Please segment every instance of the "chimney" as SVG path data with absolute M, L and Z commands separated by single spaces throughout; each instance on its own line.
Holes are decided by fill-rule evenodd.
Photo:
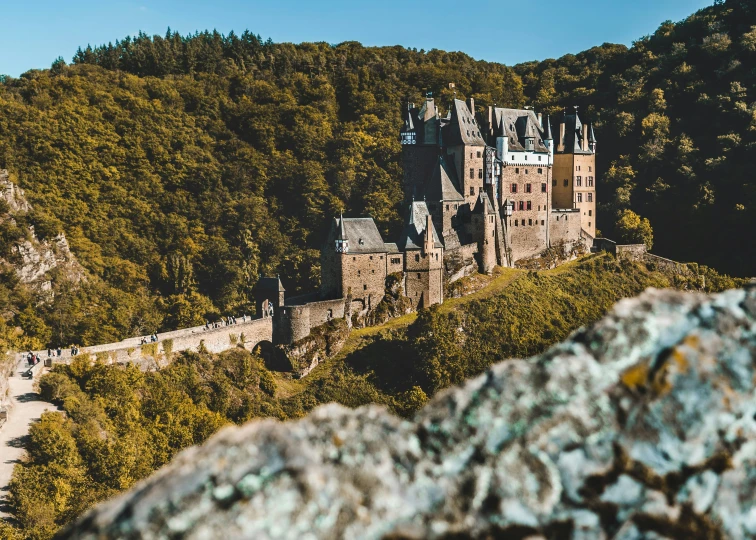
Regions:
M 582 150 L 584 151 L 588 151 L 588 125 L 584 123 L 582 126 Z
M 490 133 L 493 134 L 494 130 L 493 121 L 493 107 L 489 105 L 488 108 L 488 126 L 487 126 Z
M 424 252 L 429 255 L 434 246 L 433 233 L 433 229 L 432 218 L 429 213 L 426 217 L 425 235 L 424 242 Z
M 475 116 L 474 100 L 471 96 L 469 99 L 468 97 L 468 107 L 472 115 Z
M 543 118 L 542 113 L 538 112 L 537 115 L 538 122 L 541 130 L 543 130 Z
M 559 138 L 557 146 L 557 150 L 560 151 L 564 151 L 565 149 L 565 131 L 566 127 L 564 121 L 560 123 L 559 132 Z

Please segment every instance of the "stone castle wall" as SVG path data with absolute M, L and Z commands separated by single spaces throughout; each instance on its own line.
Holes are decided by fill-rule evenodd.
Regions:
M 581 229 L 580 211 L 577 209 L 553 209 L 550 214 L 550 241 L 552 246 L 563 243 L 570 248 L 580 237 Z
M 519 167 L 511 166 L 502 167 L 500 200 L 499 204 L 503 206 L 505 199 L 516 203 L 511 217 L 507 218 L 507 225 L 509 232 L 509 247 L 514 261 L 538 254 L 547 248 L 548 211 L 551 204 L 551 192 L 548 185 L 549 169 L 545 164 L 541 166 L 535 162 L 532 166 Z M 516 185 L 516 192 L 512 189 Z
M 221 327 L 207 329 L 201 326 L 158 334 L 159 341 L 140 345 L 141 337 L 130 338 L 120 342 L 80 348 L 79 355 L 87 354 L 108 364 L 132 362 L 150 367 L 160 366 L 167 362 L 171 354 L 187 350 L 197 351 L 202 347 L 213 353 L 218 353 L 241 345 L 250 350 L 259 343 L 265 341 L 273 341 L 272 318 L 261 318 Z M 54 355 L 53 362 L 71 363 L 72 358 L 70 349 L 63 349 L 60 357 Z M 43 360 L 48 358 L 46 350 L 37 352 Z

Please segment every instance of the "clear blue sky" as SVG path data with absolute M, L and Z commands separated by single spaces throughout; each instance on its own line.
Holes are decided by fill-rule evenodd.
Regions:
M 353 40 L 369 45 L 400 45 L 428 50 L 433 48 L 464 52 L 475 58 L 512 64 L 535 59 L 555 58 L 567 53 L 574 53 L 605 42 L 630 44 L 634 40 L 653 31 L 665 20 L 677 21 L 710 4 L 713 0 L 550 0 L 450 1 L 420 2 L 405 0 L 348 1 L 344 0 L 282 0 L 272 1 L 212 0 L 0 0 L 3 27 L 0 31 L 0 74 L 16 76 L 31 68 L 47 68 L 59 55 L 69 62 L 79 46 L 103 44 L 141 31 L 163 35 L 168 27 L 183 34 L 197 30 L 216 29 L 221 32 L 248 30 L 277 42 L 323 41 L 331 43 Z

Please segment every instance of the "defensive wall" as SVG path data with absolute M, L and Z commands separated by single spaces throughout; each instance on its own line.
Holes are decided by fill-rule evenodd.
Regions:
M 79 348 L 79 355 L 87 354 L 108 364 L 132 362 L 149 367 L 159 367 L 167 363 L 171 354 L 190 350 L 197 351 L 202 347 L 213 353 L 218 353 L 241 345 L 250 350 L 262 342 L 273 342 L 273 327 L 271 318 L 249 319 L 249 320 L 216 328 L 200 326 L 158 334 L 158 341 L 141 344 L 142 337 L 130 338 L 119 342 Z M 53 355 L 52 362 L 70 363 L 72 358 L 70 349 L 62 349 L 61 356 Z M 47 350 L 37 351 L 43 361 L 48 361 Z
M 310 295 L 304 295 L 287 300 L 284 306 L 280 308 L 275 316 L 274 333 L 274 344 L 289 344 L 299 341 L 310 334 L 311 329 L 319 326 L 333 319 L 344 318 L 347 313 L 347 298 L 317 301 L 306 301 L 317 298 L 317 292 Z
M 609 239 L 603 238 L 594 239 L 592 251 L 596 252 L 601 251 L 605 251 L 614 254 L 617 259 L 641 261 L 653 265 L 657 268 L 664 271 L 687 277 L 693 277 L 698 275 L 697 266 L 693 263 L 683 263 L 648 253 L 645 244 L 635 244 L 621 245 Z

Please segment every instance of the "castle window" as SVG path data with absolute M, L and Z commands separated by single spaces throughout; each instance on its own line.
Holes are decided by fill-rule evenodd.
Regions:
M 588 187 L 593 187 L 594 185 L 594 180 L 593 176 L 589 176 L 587 179 L 587 183 Z
M 524 171 L 525 174 L 528 174 L 529 172 L 530 171 L 526 168 Z
M 526 154 L 524 157 L 524 160 L 527 160 L 528 158 L 528 157 Z
M 438 253 L 435 254 L 436 261 L 438 261 Z
M 380 260 L 383 260 L 383 256 L 380 256 Z
M 470 188 L 470 195 L 474 195 L 475 193 L 475 189 L 472 185 Z
M 547 184 L 545 183 L 541 183 L 541 191 L 542 193 L 546 193 L 547 191 Z
M 542 157 L 540 156 L 538 156 L 538 161 L 541 161 Z
M 470 179 L 473 179 L 474 177 L 474 170 L 475 169 L 471 168 L 469 170 L 469 175 Z
M 358 276 L 362 275 L 361 274 L 361 270 L 358 270 Z
M 375 270 L 371 270 L 371 273 L 374 274 L 375 272 Z
M 353 261 L 356 261 L 356 257 L 353 257 Z
M 526 183 L 525 186 L 525 192 L 528 193 L 532 193 L 532 186 L 530 183 Z
M 588 216 L 592 216 L 592 210 L 589 210 L 588 212 Z
M 419 279 L 421 278 L 421 274 L 419 273 L 417 273 L 417 278 Z
M 400 258 L 392 258 L 391 261 L 392 264 L 400 264 L 401 260 Z
M 473 153 L 471 151 L 470 153 L 470 159 L 474 158 L 473 157 Z
M 483 178 L 483 171 L 482 169 L 478 169 L 478 178 L 481 179 Z
M 566 187 L 568 186 L 568 182 L 569 182 L 566 178 L 563 182 L 563 186 Z
M 592 166 L 589 166 L 588 169 L 589 172 L 592 172 Z
M 528 225 L 532 226 L 532 219 L 529 219 L 528 221 Z
M 576 179 L 576 186 L 578 186 L 578 187 L 582 186 L 582 178 L 581 176 L 577 176 Z
M 519 209 L 520 211 L 524 210 L 524 201 L 519 201 Z
M 538 168 L 538 171 L 537 169 L 538 174 L 543 174 L 542 168 Z
M 373 256 L 372 255 L 368 258 L 371 260 L 373 260 Z
M 591 227 L 591 222 L 589 222 L 589 227 Z
M 582 193 L 578 193 L 577 196 L 577 201 L 578 203 L 582 203 Z
M 458 210 L 458 206 L 456 203 L 454 206 L 455 211 L 457 208 Z
M 515 157 L 513 154 L 511 157 L 511 161 L 514 161 Z
M 477 157 L 480 158 L 481 156 L 481 152 L 479 151 L 477 151 Z
M 446 206 L 446 210 L 449 211 L 450 207 L 450 206 L 448 203 Z
M 577 165 L 576 167 L 576 171 L 580 171 L 581 169 L 580 170 L 580 165 Z
M 519 168 L 515 168 L 515 173 L 518 174 L 519 174 Z
M 521 225 L 524 226 L 525 226 L 525 221 L 523 218 L 521 221 Z
M 587 202 L 593 202 L 593 200 L 592 193 L 588 193 L 587 196 Z
M 511 184 L 511 193 L 517 193 L 517 187 L 518 187 L 516 183 L 512 183 L 514 184 Z
M 552 179 L 552 187 L 556 187 L 557 185 L 557 181 L 556 179 Z
M 544 220 L 541 220 L 541 224 L 542 226 L 546 223 L 545 222 Z
M 467 131 L 467 135 L 469 138 L 470 134 L 470 132 L 468 129 Z
M 532 203 L 531 201 L 527 201 L 527 210 L 532 210 Z
M 363 286 L 363 290 L 367 290 L 367 286 L 365 283 Z
M 416 254 L 415 257 L 415 261 L 418 262 L 419 262 L 420 258 L 419 254 Z
M 518 220 L 514 220 L 514 226 L 517 227 L 518 225 Z

